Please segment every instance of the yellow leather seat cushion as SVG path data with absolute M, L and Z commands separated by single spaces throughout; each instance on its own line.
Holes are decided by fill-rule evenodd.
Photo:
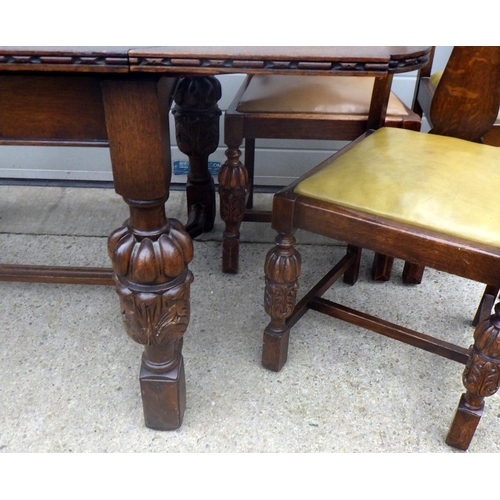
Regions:
M 374 77 L 276 75 L 256 75 L 251 80 L 237 106 L 237 110 L 241 112 L 298 113 L 315 113 L 368 115 L 374 81 Z M 408 114 L 403 103 L 391 92 L 387 111 L 388 115 L 404 116 Z
M 453 138 L 387 127 L 379 129 L 322 169 L 297 185 L 295 192 L 300 194 L 379 216 L 494 246 L 500 248 L 500 205 L 497 201 L 500 190 L 500 148 L 480 144 Z

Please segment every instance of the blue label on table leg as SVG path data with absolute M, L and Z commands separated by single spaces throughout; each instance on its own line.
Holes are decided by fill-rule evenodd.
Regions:
M 189 170 L 189 161 L 185 160 L 177 160 L 173 162 L 174 168 L 174 175 L 186 175 Z M 209 161 L 208 164 L 209 171 L 211 175 L 217 175 L 221 165 L 220 162 Z

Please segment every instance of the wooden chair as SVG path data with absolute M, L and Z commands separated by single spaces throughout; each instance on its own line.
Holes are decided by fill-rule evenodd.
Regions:
M 271 319 L 264 333 L 262 363 L 267 368 L 278 372 L 286 361 L 290 329 L 310 308 L 467 365 L 462 378 L 467 392 L 462 396 L 446 441 L 449 445 L 464 450 L 468 448 L 483 411 L 485 397 L 496 393 L 500 383 L 500 305 L 496 306 L 494 314 L 479 323 L 474 334 L 474 343 L 469 350 L 326 300 L 321 296 L 341 275 L 347 283 L 354 284 L 357 280 L 361 247 L 500 288 L 500 210 L 495 202 L 500 190 L 500 149 L 478 143 L 495 121 L 500 103 L 500 47 L 455 47 L 434 96 L 430 110 L 433 128 L 429 134 L 387 127 L 368 132 L 297 181 L 274 196 L 272 226 L 278 233 L 275 248 L 268 253 L 265 264 L 266 283 L 265 308 Z M 295 305 L 301 261 L 294 244 L 293 234 L 298 227 L 348 243 L 347 254 L 324 278 Z
M 288 139 L 352 141 L 366 131 L 371 98 L 374 87 L 374 77 L 346 76 L 324 76 L 256 75 L 245 80 L 225 114 L 225 142 L 230 148 L 237 149 L 244 143 L 245 151 L 244 162 L 249 175 L 245 213 L 237 214 L 221 209 L 221 217 L 225 223 L 223 242 L 222 268 L 224 272 L 233 273 L 238 272 L 239 246 L 239 231 L 241 221 L 271 222 L 271 211 L 253 210 L 255 139 Z M 416 130 L 420 130 L 421 118 L 408 108 L 395 94 L 391 92 L 385 122 L 387 126 Z M 374 278 L 379 279 L 388 279 L 391 261 L 379 256 L 374 267 Z M 221 207 L 226 206 L 225 200 L 237 195 L 235 190 L 220 188 Z M 219 178 L 221 186 L 225 183 Z

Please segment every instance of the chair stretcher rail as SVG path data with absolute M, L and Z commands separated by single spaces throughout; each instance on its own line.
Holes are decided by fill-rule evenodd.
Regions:
M 414 346 L 455 361 L 466 364 L 469 358 L 468 350 L 464 348 L 432 337 L 403 327 L 346 307 L 322 298 L 316 297 L 310 303 L 311 309 L 318 311 L 386 336 Z

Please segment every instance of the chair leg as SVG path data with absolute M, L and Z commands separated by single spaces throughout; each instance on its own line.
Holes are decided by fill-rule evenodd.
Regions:
M 495 313 L 488 319 L 479 323 L 474 334 L 475 341 L 469 352 L 469 359 L 463 373 L 463 381 L 466 391 L 461 397 L 458 408 L 446 439 L 446 444 L 465 451 L 469 446 L 483 412 L 484 404 L 484 398 L 496 393 L 500 385 L 500 303 L 495 306 Z
M 266 288 L 264 301 L 267 314 L 271 317 L 271 321 L 264 330 L 262 360 L 262 365 L 267 369 L 278 372 L 286 362 L 287 358 L 289 335 L 289 328 L 286 321 L 293 311 L 295 306 L 301 265 L 301 256 L 294 247 L 295 239 L 292 235 L 279 234 L 276 238 L 276 246 L 268 252 L 265 263 Z
M 356 258 L 354 264 L 344 273 L 343 280 L 345 284 L 353 285 L 357 282 L 359 274 L 360 262 L 361 258 L 362 248 L 353 246 L 354 245 L 348 245 L 347 252 L 352 254 L 356 254 Z
M 251 138 L 245 138 L 245 166 L 247 170 L 248 176 L 248 196 L 246 204 L 246 209 L 249 209 L 253 208 L 254 179 L 255 151 L 255 139 Z
M 225 223 L 225 228 L 222 241 L 222 270 L 226 273 L 238 273 L 240 225 L 244 217 L 246 198 L 248 190 L 248 176 L 246 168 L 240 161 L 241 152 L 238 145 L 230 145 L 226 151 L 227 160 L 221 167 L 219 173 L 220 217 Z
M 375 253 L 372 269 L 372 277 L 374 281 L 386 281 L 390 280 L 393 264 L 394 258 L 377 253 Z
M 475 316 L 473 322 L 473 326 L 478 326 L 479 322 L 485 319 L 491 315 L 491 312 L 499 292 L 498 288 L 488 285 L 487 285 L 479 305 Z
M 403 272 L 403 282 L 406 284 L 414 284 L 412 285 L 420 284 L 422 280 L 425 267 L 420 265 L 414 264 L 405 261 Z

